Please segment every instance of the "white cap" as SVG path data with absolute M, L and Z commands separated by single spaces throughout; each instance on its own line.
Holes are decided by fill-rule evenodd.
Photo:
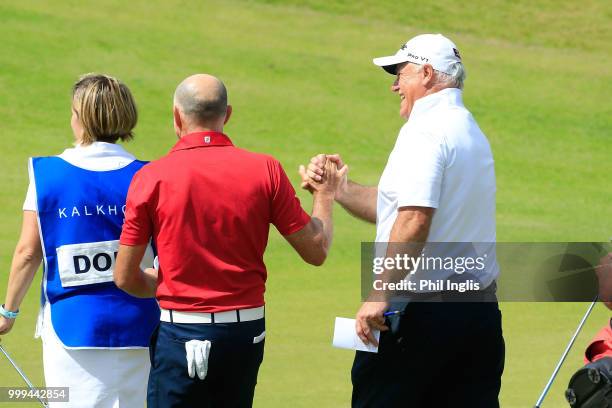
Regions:
M 451 65 L 457 62 L 461 62 L 461 57 L 455 44 L 447 38 L 440 34 L 422 34 L 411 39 L 400 48 L 395 55 L 382 57 L 373 59 L 374 64 L 379 66 L 389 73 L 395 75 L 397 65 L 405 62 L 409 62 L 421 65 L 429 64 L 436 70 L 449 74 Z

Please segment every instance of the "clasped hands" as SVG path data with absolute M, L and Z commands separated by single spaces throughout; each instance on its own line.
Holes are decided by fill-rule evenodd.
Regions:
M 338 154 L 329 155 L 325 154 L 319 154 L 311 158 L 310 163 L 306 166 L 300 165 L 298 170 L 302 180 L 301 187 L 311 193 L 320 192 L 332 193 L 337 201 L 339 195 L 346 190 L 347 180 L 348 166 L 344 164 L 342 160 Z

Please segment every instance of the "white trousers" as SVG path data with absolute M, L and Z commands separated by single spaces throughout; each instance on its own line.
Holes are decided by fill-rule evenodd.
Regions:
M 66 349 L 57 337 L 51 325 L 49 314 L 45 313 L 44 324 L 42 332 L 43 348 L 43 362 L 46 387 L 69 387 L 69 402 L 49 402 L 49 408 L 140 408 L 145 407 L 148 376 L 150 367 L 148 349 L 86 349 L 74 350 Z

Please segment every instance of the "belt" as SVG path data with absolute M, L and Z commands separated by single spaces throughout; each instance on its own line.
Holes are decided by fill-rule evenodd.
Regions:
M 177 323 L 205 324 L 224 323 L 234 323 L 258 320 L 264 318 L 264 306 L 253 308 L 232 310 L 214 313 L 190 312 L 169 310 L 161 308 L 160 320 L 164 322 Z

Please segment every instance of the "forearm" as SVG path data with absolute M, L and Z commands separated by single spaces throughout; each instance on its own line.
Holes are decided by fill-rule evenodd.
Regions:
M 138 268 L 130 272 L 131 279 L 122 281 L 118 286 L 124 291 L 133 296 L 140 298 L 150 298 L 155 297 L 157 285 L 157 275 L 152 268 L 148 268 L 142 271 Z
M 336 197 L 336 201 L 348 212 L 355 217 L 371 223 L 376 223 L 377 191 L 377 187 L 373 186 L 364 186 L 349 180 L 344 191 L 340 192 Z
M 334 196 L 335 195 L 323 192 L 314 192 L 313 197 L 312 219 L 316 226 L 317 230 L 317 234 L 315 240 L 320 246 L 325 256 L 331 246 L 333 234 L 333 212 Z
M 13 257 L 8 283 L 7 291 L 4 303 L 5 310 L 13 311 L 18 310 L 25 296 L 42 261 L 42 253 L 32 252 L 22 248 L 17 247 Z
M 414 271 L 406 267 L 406 264 L 397 264 L 395 262 L 393 267 L 385 268 L 383 272 L 375 278 L 380 282 L 371 292 L 369 296 L 369 300 L 376 301 L 387 301 L 398 294 L 402 297 L 402 293 L 398 293 L 390 289 L 395 284 L 407 278 Z M 425 244 L 418 236 L 401 236 L 392 234 L 388 243 L 385 255 L 385 259 L 407 259 L 417 259 L 420 255 Z
M 133 296 L 141 298 L 148 298 L 155 297 L 157 286 L 158 273 L 156 269 L 148 268 L 143 271 L 140 268 L 140 264 L 143 258 L 147 244 L 135 245 L 133 246 L 120 244 L 116 261 L 114 272 L 114 283 L 121 289 Z
M 408 257 L 410 259 L 415 259 L 419 257 L 426 243 L 428 237 L 434 210 L 430 208 L 425 208 L 411 207 L 413 208 L 398 211 L 398 215 L 391 230 L 386 251 L 386 258 L 391 259 Z M 380 278 L 383 283 L 395 283 L 405 279 L 407 275 L 416 272 L 405 267 L 399 269 L 387 267 Z M 385 290 L 381 291 L 373 291 L 371 295 L 379 299 L 387 300 L 389 297 L 395 295 L 392 291 Z
M 332 242 L 333 230 L 333 225 L 332 216 L 334 201 L 334 194 L 331 192 L 324 192 L 314 191 L 313 196 L 313 207 L 310 222 L 300 230 L 285 236 L 287 240 L 300 255 L 305 262 L 315 266 L 319 266 L 323 264 L 326 258 Z

